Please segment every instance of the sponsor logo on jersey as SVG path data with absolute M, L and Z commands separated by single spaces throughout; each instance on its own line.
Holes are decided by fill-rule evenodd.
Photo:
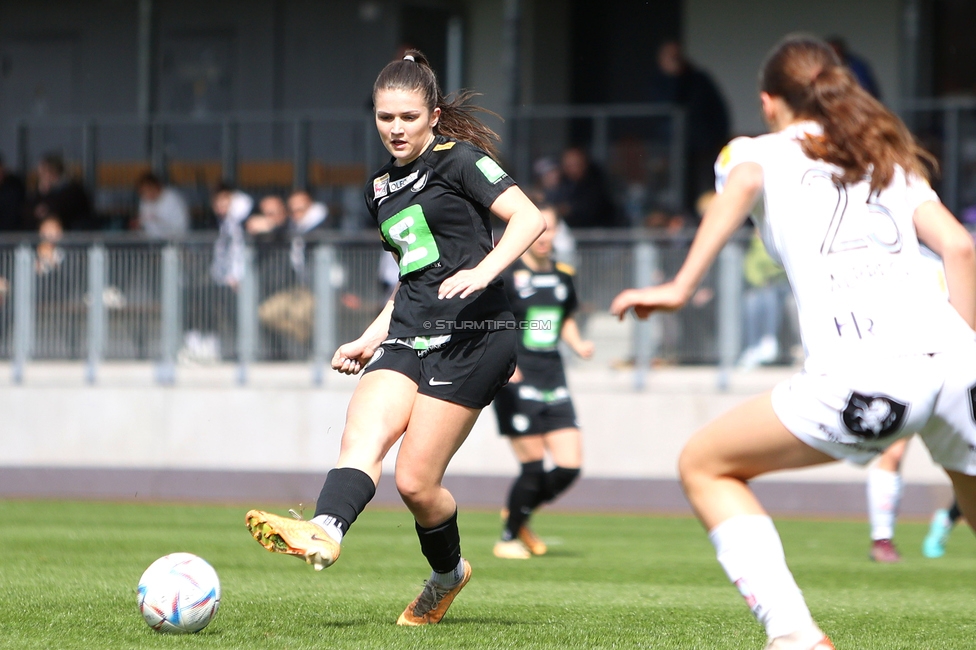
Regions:
M 519 290 L 528 287 L 531 281 L 531 272 L 524 270 L 516 270 L 513 274 L 514 287 Z
M 544 275 L 536 275 L 532 277 L 531 283 L 533 287 L 540 288 L 546 288 L 555 287 L 561 283 L 557 275 L 551 274 L 546 274 Z
M 867 395 L 856 392 L 852 392 L 842 413 L 842 420 L 845 426 L 850 432 L 859 437 L 872 440 L 878 440 L 889 436 L 897 432 L 903 423 L 908 406 L 889 397 L 881 395 Z
M 389 182 L 389 191 L 391 194 L 396 192 L 411 183 L 417 180 L 419 176 L 419 170 L 415 170 L 404 178 Z
M 433 151 L 449 150 L 455 146 L 456 142 L 454 141 L 450 141 L 433 146 Z
M 476 162 L 476 165 L 489 182 L 493 184 L 498 182 L 502 178 L 508 175 L 491 157 L 486 155 Z
M 422 190 L 426 185 L 429 176 L 429 172 L 425 172 L 417 181 L 411 188 L 411 192 L 418 192 Z
M 385 196 L 388 194 L 389 174 L 384 174 L 384 175 L 373 180 L 374 200 Z

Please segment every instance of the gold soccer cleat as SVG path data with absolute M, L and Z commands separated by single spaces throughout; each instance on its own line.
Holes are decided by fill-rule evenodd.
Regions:
M 254 539 L 269 551 L 299 557 L 319 571 L 333 564 L 339 556 L 341 548 L 339 544 L 326 533 L 323 528 L 309 521 L 288 518 L 257 510 L 250 510 L 246 516 L 246 524 Z
M 467 560 L 463 560 L 464 574 L 460 582 L 452 587 L 442 587 L 429 580 L 425 584 L 424 589 L 412 603 L 406 608 L 397 621 L 397 625 L 408 626 L 418 626 L 439 623 L 457 595 L 470 579 L 472 571 L 470 565 Z

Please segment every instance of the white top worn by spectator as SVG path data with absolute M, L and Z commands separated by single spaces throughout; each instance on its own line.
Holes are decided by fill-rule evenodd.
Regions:
M 244 262 L 245 248 L 243 222 L 251 213 L 254 203 L 253 198 L 243 192 L 228 190 L 217 194 L 214 200 L 214 210 L 220 220 L 220 226 L 217 239 L 214 244 L 214 254 L 211 275 L 217 283 L 237 288 L 244 275 Z
M 139 207 L 139 223 L 141 228 L 149 237 L 162 239 L 183 235 L 189 230 L 189 212 L 186 202 L 180 192 L 170 187 L 163 187 L 153 198 L 145 193 L 140 200 Z

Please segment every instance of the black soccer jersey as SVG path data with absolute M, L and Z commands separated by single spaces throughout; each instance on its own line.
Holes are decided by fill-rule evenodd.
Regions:
M 379 227 L 384 247 L 399 256 L 400 287 L 395 297 L 389 336 L 394 337 L 430 336 L 457 332 L 499 329 L 494 322 L 511 320 L 512 316 L 501 279 L 497 278 L 485 289 L 465 298 L 437 299 L 438 288 L 443 281 L 460 270 L 474 268 L 493 248 L 489 207 L 500 194 L 515 183 L 487 153 L 468 143 L 437 135 L 431 146 L 414 161 L 401 167 L 395 166 L 392 160 L 372 176 L 365 189 L 365 198 L 370 213 Z
M 503 273 L 506 292 L 512 305 L 516 320 L 521 323 L 518 352 L 518 365 L 525 378 L 523 382 L 541 388 L 553 388 L 566 385 L 558 345 L 563 322 L 577 309 L 577 298 L 572 277 L 573 271 L 568 265 L 557 263 L 552 270 L 544 272 L 533 272 L 522 260 L 518 260 Z

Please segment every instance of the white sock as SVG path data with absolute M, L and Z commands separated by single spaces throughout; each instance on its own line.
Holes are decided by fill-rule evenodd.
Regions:
M 430 581 L 445 587 L 451 587 L 460 583 L 464 575 L 464 563 L 463 558 L 459 560 L 458 564 L 453 570 L 446 573 L 439 573 L 432 570 Z
M 771 519 L 764 515 L 738 515 L 724 521 L 709 532 L 709 537 L 716 549 L 718 560 L 733 583 L 737 587 L 756 618 L 765 628 L 769 638 L 787 635 L 814 625 L 808 608 L 786 563 L 781 541 Z
M 343 537 L 343 533 L 338 526 L 335 518 L 329 515 L 319 515 L 311 519 L 310 522 L 319 526 L 333 539 L 338 543 L 341 544 Z
M 868 471 L 867 490 L 868 509 L 872 540 L 892 539 L 894 535 L 894 528 L 902 491 L 902 481 L 900 473 L 875 468 Z

